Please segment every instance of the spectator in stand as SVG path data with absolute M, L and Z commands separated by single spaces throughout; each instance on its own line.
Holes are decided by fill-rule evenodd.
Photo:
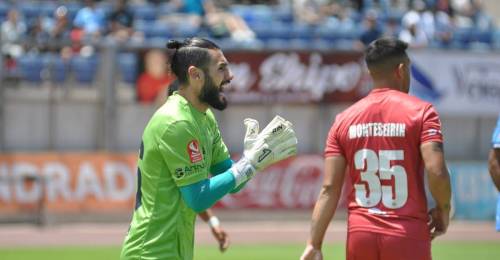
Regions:
M 421 17 L 428 29 L 426 30 L 428 39 L 433 42 L 437 43 L 441 46 L 446 46 L 451 43 L 453 35 L 453 31 L 454 27 L 451 21 L 450 17 L 447 12 L 441 11 L 437 5 L 433 5 L 435 6 L 430 6 L 429 10 L 423 12 Z
M 492 17 L 489 15 L 484 11 L 483 2 L 482 0 L 470 0 L 470 16 L 473 22 L 474 28 L 479 30 L 482 31 L 488 31 L 494 29 L 494 25 Z
M 402 22 L 403 28 L 399 35 L 399 39 L 409 44 L 409 48 L 423 48 L 428 46 L 429 41 L 424 31 L 420 25 L 421 18 L 418 12 L 414 11 L 410 11 L 403 17 Z
M 248 26 L 244 20 L 240 17 L 231 13 L 230 13 L 216 5 L 212 0 L 172 0 L 173 2 L 181 12 L 188 15 L 190 21 L 201 26 L 203 22 L 207 25 L 213 36 L 218 37 L 223 37 L 227 35 L 233 39 L 239 41 L 250 41 L 255 39 L 255 34 Z
M 43 51 L 47 48 L 48 40 L 48 36 L 45 32 L 43 27 L 44 19 L 41 15 L 34 20 L 34 21 L 29 27 L 27 31 L 27 40 L 25 43 L 25 48 L 27 52 L 36 53 Z
M 369 44 L 382 36 L 383 33 L 380 27 L 377 22 L 377 12 L 374 10 L 369 10 L 371 11 L 367 12 L 364 18 L 363 24 L 364 28 L 359 40 L 356 45 L 355 44 L 356 49 L 362 50 Z
M 139 77 L 137 83 L 137 99 L 140 103 L 147 104 L 155 103 L 159 105 L 165 101 L 167 93 L 167 89 L 170 84 L 175 78 L 173 75 L 168 69 L 170 65 L 165 53 L 159 50 L 152 50 L 147 52 L 144 58 L 144 72 Z
M 293 0 L 293 7 L 296 20 L 301 23 L 311 25 L 317 25 L 339 23 L 338 18 L 344 11 L 341 5 L 335 2 L 326 1 L 318 0 Z
M 129 11 L 127 7 L 127 0 L 118 0 L 114 9 L 109 18 L 110 31 L 110 35 L 116 39 L 121 42 L 126 42 L 131 38 L 134 33 L 133 27 L 133 22 L 134 18 L 132 12 Z
M 454 15 L 455 11 L 452 5 L 450 0 L 435 0 L 434 5 L 437 10 L 445 13 L 450 17 L 452 18 Z
M 7 20 L 1 24 L 1 29 L 0 37 L 2 45 L 1 48 L 2 54 L 6 55 L 7 59 L 16 58 L 22 55 L 24 51 L 22 44 L 23 40 L 26 36 L 27 28 L 24 22 L 19 18 L 19 14 L 17 10 L 11 9 L 7 15 Z
M 451 3 L 452 8 L 456 11 L 453 18 L 457 28 L 466 28 L 475 29 L 483 31 L 491 29 L 493 24 L 491 17 L 484 12 L 481 0 L 452 0 Z
M 48 50 L 61 53 L 62 58 L 67 59 L 71 58 L 73 54 L 72 48 L 71 44 L 75 44 L 74 49 L 79 50 L 79 42 L 72 43 L 70 40 L 72 25 L 68 17 L 68 9 L 64 6 L 58 6 L 54 12 L 53 17 L 44 17 L 42 21 L 43 34 L 48 36 L 47 44 Z
M 74 20 L 73 24 L 75 27 L 73 34 L 74 40 L 93 41 L 98 39 L 104 34 L 105 26 L 105 17 L 102 11 L 97 9 L 93 0 L 85 0 L 86 7 L 83 8 L 78 11 Z
M 49 34 L 52 41 L 58 42 L 62 42 L 69 39 L 69 37 L 71 30 L 71 24 L 68 18 L 68 9 L 64 6 L 59 6 L 54 13 L 54 18 L 52 21 L 50 26 L 47 26 L 47 30 Z

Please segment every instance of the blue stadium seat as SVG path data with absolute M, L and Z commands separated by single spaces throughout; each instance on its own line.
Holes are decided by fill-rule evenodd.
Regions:
M 175 27 L 175 32 L 174 30 L 175 36 L 175 37 L 184 38 L 197 36 L 200 32 L 200 28 L 192 25 L 188 23 L 181 23 Z M 169 25 L 169 30 L 172 30 Z
M 333 44 L 333 48 L 337 50 L 348 50 L 346 51 L 352 50 L 354 49 L 355 41 L 356 40 L 348 39 L 342 39 L 335 41 Z
M 265 41 L 278 38 L 281 39 L 290 39 L 294 37 L 292 33 L 292 27 L 289 25 L 284 23 L 278 22 L 274 22 L 270 23 L 254 24 L 251 28 L 255 33 L 258 39 Z
M 321 39 L 316 39 L 310 42 L 311 49 L 322 51 L 327 51 L 333 49 L 334 47 L 334 45 L 328 41 Z
M 172 14 L 176 12 L 177 11 L 175 6 L 173 4 L 169 3 L 162 3 L 158 5 L 156 9 L 157 11 L 157 16 L 163 16 Z
M 240 17 L 250 24 L 254 22 L 253 20 L 251 6 L 241 5 L 232 5 L 229 10 L 231 13 Z
M 500 49 L 500 29 L 499 31 L 498 29 L 494 31 L 492 35 L 493 39 L 493 45 L 495 49 Z
M 284 39 L 274 38 L 275 39 L 270 39 L 267 41 L 266 42 L 264 46 L 272 50 L 281 50 L 286 49 L 290 47 L 289 45 L 290 41 Z
M 493 44 L 494 32 L 489 30 L 484 31 L 478 30 L 474 30 L 473 33 L 473 42 L 481 43 L 487 45 L 491 45 Z
M 471 28 L 458 28 L 453 31 L 453 37 L 451 45 L 451 47 L 461 49 L 466 49 L 468 48 L 470 43 L 473 39 L 473 29 Z
M 294 16 L 293 11 L 291 8 L 277 7 L 272 11 L 273 20 L 282 22 L 286 23 L 290 23 L 294 22 Z
M 42 11 L 42 7 L 39 3 L 33 2 L 20 2 L 17 6 L 18 9 L 22 15 L 26 18 L 35 18 L 41 15 L 43 15 Z
M 358 39 L 362 32 L 359 28 L 355 28 L 347 30 L 338 30 L 337 28 L 333 27 L 324 27 L 317 28 L 316 33 L 320 38 L 328 41 L 333 42 L 341 40 L 354 40 Z
M 96 1 L 97 10 L 103 13 L 105 17 L 108 17 L 111 13 L 112 12 L 114 7 L 113 8 L 113 3 L 110 1 Z
M 22 56 L 18 58 L 17 63 L 22 80 L 27 81 L 33 83 L 41 83 L 42 81 L 43 60 L 42 60 L 41 56 L 33 54 L 34 55 L 28 55 Z
M 97 56 L 86 57 L 78 56 L 71 59 L 71 67 L 77 81 L 78 82 L 88 84 L 92 83 L 95 79 L 99 61 Z
M 135 26 L 134 26 L 137 31 L 142 31 L 147 39 L 156 38 L 161 38 L 165 39 L 174 37 L 174 30 L 168 24 L 160 22 L 150 22 L 142 20 L 140 21 L 136 21 Z
M 10 5 L 4 2 L 5 1 L 0 1 L 0 18 L 5 18 L 10 8 Z M 3 21 L 3 20 L 4 19 L 0 20 Z
M 291 39 L 288 44 L 289 47 L 295 50 L 308 50 L 311 48 L 311 44 L 310 41 L 302 39 Z
M 137 66 L 138 60 L 137 62 L 137 57 L 135 53 L 120 53 L 118 56 L 118 65 L 122 76 L 122 80 L 127 83 L 133 84 L 136 82 L 137 74 L 137 70 L 138 70 Z
M 304 40 L 310 40 L 314 38 L 315 33 L 312 27 L 305 24 L 295 23 L 293 23 L 291 27 L 291 33 L 294 39 L 295 38 L 296 38 Z
M 59 55 L 53 54 L 44 54 L 42 57 L 43 61 L 43 65 L 45 69 L 50 72 L 50 76 L 49 80 L 53 81 L 54 82 L 60 83 L 64 82 L 67 78 L 67 77 L 69 70 L 70 65 L 69 62 L 65 62 Z
M 134 5 L 130 7 L 130 9 L 134 15 L 134 19 L 146 20 L 147 21 L 152 21 L 156 20 L 157 14 L 156 8 L 154 6 L 146 4 L 142 4 L 138 5 Z
M 80 3 L 76 2 L 69 2 L 64 4 L 68 11 L 67 15 L 71 22 L 72 21 L 73 21 L 76 16 L 76 13 L 84 6 Z
M 52 17 L 54 13 L 58 6 L 54 3 L 46 2 L 42 2 L 44 3 L 39 6 L 40 15 L 44 16 L 48 16 Z
M 254 5 L 249 8 L 248 9 L 246 13 L 246 17 L 244 17 L 245 21 L 248 23 L 260 22 L 269 23 L 273 22 L 273 12 L 272 8 L 269 7 L 264 5 Z

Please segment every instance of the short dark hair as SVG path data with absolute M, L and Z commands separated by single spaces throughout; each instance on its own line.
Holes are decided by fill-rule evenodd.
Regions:
M 169 52 L 170 64 L 172 71 L 178 79 L 179 83 L 184 84 L 188 82 L 188 78 L 187 75 L 189 66 L 196 66 L 205 70 L 211 58 L 208 49 L 221 50 L 216 44 L 209 40 L 202 38 L 195 37 L 193 38 L 188 38 L 181 42 L 176 40 L 170 40 L 166 46 Z
M 374 41 L 369 44 L 365 51 L 365 61 L 367 65 L 370 70 L 375 69 L 384 70 L 388 69 L 392 69 L 403 61 L 408 58 L 406 51 L 408 47 L 408 44 L 402 41 L 395 38 L 381 38 Z

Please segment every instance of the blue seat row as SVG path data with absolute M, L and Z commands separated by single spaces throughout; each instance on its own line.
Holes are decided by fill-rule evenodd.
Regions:
M 59 83 L 66 81 L 69 77 L 72 72 L 76 81 L 83 84 L 91 84 L 96 79 L 99 66 L 99 55 L 87 57 L 77 56 L 72 58 L 68 61 L 63 60 L 60 56 L 53 54 L 28 54 L 17 59 L 17 71 L 22 80 L 33 83 L 40 83 L 44 80 L 48 80 Z M 135 83 L 137 76 L 137 68 L 138 64 L 136 53 L 120 53 L 117 58 L 117 63 L 121 80 L 127 83 Z

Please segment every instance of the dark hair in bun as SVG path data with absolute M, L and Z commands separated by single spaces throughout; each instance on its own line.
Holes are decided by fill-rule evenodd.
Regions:
M 187 38 L 182 42 L 175 40 L 169 40 L 166 45 L 170 60 L 171 70 L 177 78 L 180 84 L 184 84 L 188 83 L 187 71 L 190 66 L 194 66 L 205 70 L 211 58 L 211 57 L 208 51 L 210 49 L 218 50 L 220 49 L 216 44 L 209 40 L 202 38 L 195 37 L 193 38 Z
M 176 50 L 182 47 L 182 43 L 176 40 L 169 40 L 167 43 L 166 47 L 169 49 L 176 49 Z

